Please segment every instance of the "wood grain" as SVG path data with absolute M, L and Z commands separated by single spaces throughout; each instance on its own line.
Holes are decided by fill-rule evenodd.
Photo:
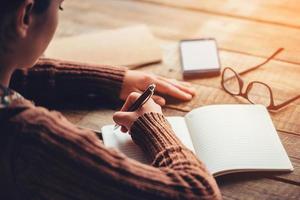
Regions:
M 240 19 L 215 15 L 205 13 L 167 7 L 161 7 L 160 5 L 144 3 L 139 1 L 115 0 L 111 1 L 99 0 L 91 0 L 79 3 L 76 1 L 65 2 L 68 6 L 72 7 L 75 11 L 63 13 L 66 15 L 72 16 L 73 22 L 84 24 L 76 31 L 81 32 L 85 32 L 106 27 L 112 28 L 132 25 L 138 23 L 145 23 L 152 29 L 156 36 L 167 39 L 172 39 L 179 40 L 185 38 L 212 37 L 217 39 L 221 49 L 265 57 L 275 50 L 280 47 L 285 47 L 286 51 L 279 56 L 278 59 L 299 64 L 300 60 L 299 54 L 300 52 L 300 46 L 294 41 L 300 41 L 300 30 L 298 29 L 271 24 L 261 23 Z M 86 13 L 85 15 L 76 15 L 76 10 Z M 69 21 L 61 24 L 63 26 L 69 25 L 73 23 Z M 72 32 L 74 28 L 67 31 Z
M 223 182 L 219 183 L 224 199 L 233 200 L 241 199 L 254 200 L 280 200 L 285 199 L 294 200 L 298 200 L 300 196 L 299 186 L 294 185 L 269 179 L 263 179 L 259 177 L 254 177 L 238 175 L 236 176 L 230 176 Z
M 234 0 L 225 1 L 219 0 L 210 1 L 202 0 L 144 0 L 137 0 L 140 1 L 155 3 L 161 5 L 169 6 L 201 12 L 214 14 L 216 15 L 227 16 L 241 19 L 245 19 L 254 21 L 280 25 L 287 26 L 295 28 L 300 28 L 299 13 L 300 5 L 298 0 L 275 0 L 269 1 L 253 0 L 250 2 L 246 1 Z

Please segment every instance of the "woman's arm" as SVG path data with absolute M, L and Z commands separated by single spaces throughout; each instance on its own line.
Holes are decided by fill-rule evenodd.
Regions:
M 84 130 L 79 130 L 58 113 L 39 108 L 31 108 L 11 120 L 16 127 L 14 131 L 17 135 L 17 139 L 14 145 L 15 151 L 13 159 L 16 184 L 28 199 L 55 199 L 59 200 L 72 199 L 172 199 L 221 199 L 220 191 L 214 179 L 207 171 L 202 163 L 188 150 L 182 144 L 174 135 L 168 123 L 161 114 L 152 113 L 144 114 L 132 125 L 131 132 L 133 140 L 145 150 L 153 161 L 153 166 L 144 165 L 128 158 L 116 151 L 104 147 L 94 133 Z
M 52 107 L 65 107 L 73 104 L 91 106 L 98 105 L 105 103 L 111 105 L 118 103 L 124 76 L 126 71 L 125 68 L 119 67 L 106 66 L 85 64 L 81 64 L 51 59 L 40 59 L 38 63 L 32 68 L 28 70 L 17 70 L 14 74 L 11 81 L 11 88 L 17 91 L 27 98 L 33 100 L 39 105 L 44 105 Z

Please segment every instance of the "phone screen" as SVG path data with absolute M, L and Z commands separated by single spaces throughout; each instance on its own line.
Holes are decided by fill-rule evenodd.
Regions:
M 218 52 L 218 48 L 215 40 L 213 39 L 201 39 L 197 40 L 186 40 L 182 41 L 180 46 L 183 69 L 184 73 L 204 73 L 209 72 L 220 71 L 220 65 Z

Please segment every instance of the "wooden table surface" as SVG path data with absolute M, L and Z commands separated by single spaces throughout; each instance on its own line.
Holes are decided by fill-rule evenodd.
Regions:
M 144 67 L 138 70 L 149 72 L 154 72 L 167 77 L 182 79 L 178 51 L 178 41 L 182 39 L 208 37 L 214 37 L 219 42 L 221 61 L 223 67 L 229 66 L 234 68 L 238 71 L 252 66 L 262 61 L 280 47 L 284 47 L 286 50 L 265 66 L 242 77 L 247 81 L 252 80 L 259 80 L 271 85 L 274 90 L 275 101 L 279 103 L 289 98 L 300 94 L 300 4 L 299 0 L 270 0 L 266 1 L 256 0 L 249 1 L 233 0 L 90 0 L 86 1 L 78 0 L 71 0 L 64 3 L 65 10 L 61 15 L 61 19 L 56 38 L 66 37 L 103 29 L 111 29 L 138 24 L 146 24 L 160 41 L 164 52 L 164 58 L 163 63 Z M 271 113 L 272 118 L 283 144 L 286 149 L 295 169 L 293 173 L 285 174 L 260 174 L 230 175 L 218 178 L 218 182 L 225 199 L 300 199 L 300 99 L 279 112 Z M 169 104 L 164 110 L 166 115 L 183 115 L 192 109 L 202 105 L 232 103 L 248 103 L 242 99 L 230 96 L 221 89 L 220 82 L 220 77 L 215 78 L 191 80 L 197 90 L 197 97 L 190 102 Z M 65 115 L 73 122 L 81 126 L 98 129 L 103 125 L 112 123 L 113 110 L 103 109 L 99 109 L 91 111 L 64 111 Z M 264 98 L 264 94 L 259 94 Z

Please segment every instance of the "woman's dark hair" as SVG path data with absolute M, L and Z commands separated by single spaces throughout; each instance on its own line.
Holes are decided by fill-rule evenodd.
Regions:
M 8 50 L 8 42 L 9 42 L 14 39 L 15 35 L 14 30 L 13 31 L 15 23 L 14 25 L 15 20 L 14 19 L 16 12 L 21 5 L 24 1 L 25 0 L 0 0 L 0 54 Z M 50 4 L 51 0 L 34 0 L 34 4 L 32 10 L 35 14 L 41 14 L 46 11 Z
M 12 12 L 16 11 L 19 7 L 24 1 L 25 0 L 0 0 L 2 7 L 1 5 L 1 9 L 0 7 L 1 13 L 6 11 L 7 12 Z M 34 8 L 33 8 L 35 13 L 41 13 L 45 11 L 49 6 L 51 0 L 35 0 L 34 3 Z

